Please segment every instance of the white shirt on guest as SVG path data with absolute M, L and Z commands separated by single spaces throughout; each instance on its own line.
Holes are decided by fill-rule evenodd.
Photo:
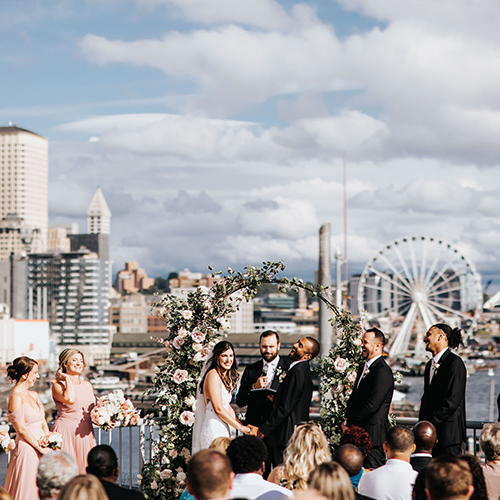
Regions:
M 385 465 L 366 473 L 361 477 L 358 488 L 359 493 L 377 500 L 412 500 L 412 488 L 418 474 L 408 462 L 398 459 L 389 459 Z
M 301 360 L 295 361 L 291 363 L 288 369 L 289 372 L 295 365 L 296 365 L 301 362 L 309 361 L 307 359 L 303 359 Z
M 230 494 L 230 499 L 239 498 L 245 498 L 249 500 L 279 500 L 292 497 L 293 493 L 289 490 L 276 484 L 270 482 L 263 479 L 262 475 L 255 473 L 239 473 L 234 477 Z

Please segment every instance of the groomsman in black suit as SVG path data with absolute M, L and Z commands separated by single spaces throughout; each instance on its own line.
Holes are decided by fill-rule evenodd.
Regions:
M 347 404 L 344 425 L 349 426 L 353 425 L 361 427 L 366 430 L 370 437 L 373 445 L 372 449 L 365 459 L 364 464 L 365 468 L 373 469 L 385 464 L 386 459 L 383 446 L 389 426 L 388 415 L 394 389 L 394 381 L 393 372 L 382 357 L 383 350 L 386 340 L 383 332 L 376 328 L 372 328 L 365 332 L 362 339 L 362 354 L 367 361 L 359 368 L 353 390 Z
M 246 367 L 244 371 L 236 398 L 236 402 L 239 407 L 247 406 L 245 424 L 258 427 L 268 420 L 273 408 L 273 400 L 268 389 L 276 392 L 291 363 L 290 357 L 279 357 L 280 343 L 278 334 L 270 329 L 260 335 L 259 347 L 262 359 Z M 266 460 L 265 478 L 270 473 L 270 460 Z
M 463 343 L 461 332 L 459 328 L 452 329 L 449 325 L 442 323 L 432 326 L 428 331 L 424 339 L 427 351 L 431 352 L 433 356 L 426 366 L 424 376 L 424 388 L 419 415 L 419 420 L 425 420 L 431 422 L 436 429 L 437 437 L 437 443 L 433 452 L 434 457 L 442 455 L 461 455 L 463 443 L 466 439 L 466 412 L 465 401 L 466 379 L 466 368 L 461 358 L 450 351 Z
M 295 343 L 289 355 L 291 364 L 275 395 L 273 409 L 267 421 L 257 428 L 251 426 L 252 434 L 266 439 L 270 452 L 271 463 L 275 466 L 282 463 L 284 450 L 293 432 L 295 426 L 301 422 L 309 421 L 309 410 L 312 398 L 313 384 L 309 363 L 313 359 L 319 354 L 319 343 L 312 337 L 305 337 Z

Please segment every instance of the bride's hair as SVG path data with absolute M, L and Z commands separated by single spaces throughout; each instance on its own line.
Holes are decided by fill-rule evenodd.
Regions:
M 233 345 L 227 341 L 222 341 L 214 346 L 210 365 L 207 370 L 200 383 L 200 393 L 203 393 L 203 387 L 205 379 L 210 370 L 215 369 L 219 375 L 227 390 L 231 393 L 236 390 L 238 381 L 239 379 L 238 366 Z M 226 371 L 220 366 L 220 355 L 230 349 L 232 350 L 234 357 L 233 363 L 230 369 Z

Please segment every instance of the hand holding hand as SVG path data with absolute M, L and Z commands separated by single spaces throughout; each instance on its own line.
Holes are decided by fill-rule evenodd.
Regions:
M 248 430 L 249 428 L 248 435 L 249 435 L 253 436 L 258 437 L 258 428 L 252 425 L 248 425 Z

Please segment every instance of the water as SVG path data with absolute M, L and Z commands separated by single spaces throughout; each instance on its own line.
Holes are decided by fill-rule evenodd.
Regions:
M 492 381 L 494 381 L 493 416 L 493 420 L 498 420 L 498 412 L 496 402 L 497 397 L 500 390 L 500 370 L 494 370 L 494 376 L 489 376 L 487 371 L 482 371 L 474 373 L 467 378 L 466 393 L 466 420 L 486 421 L 490 421 L 490 394 Z M 410 384 L 410 389 L 406 395 L 406 401 L 410 403 L 419 403 L 423 393 L 424 381 L 423 377 L 403 377 L 403 384 Z

